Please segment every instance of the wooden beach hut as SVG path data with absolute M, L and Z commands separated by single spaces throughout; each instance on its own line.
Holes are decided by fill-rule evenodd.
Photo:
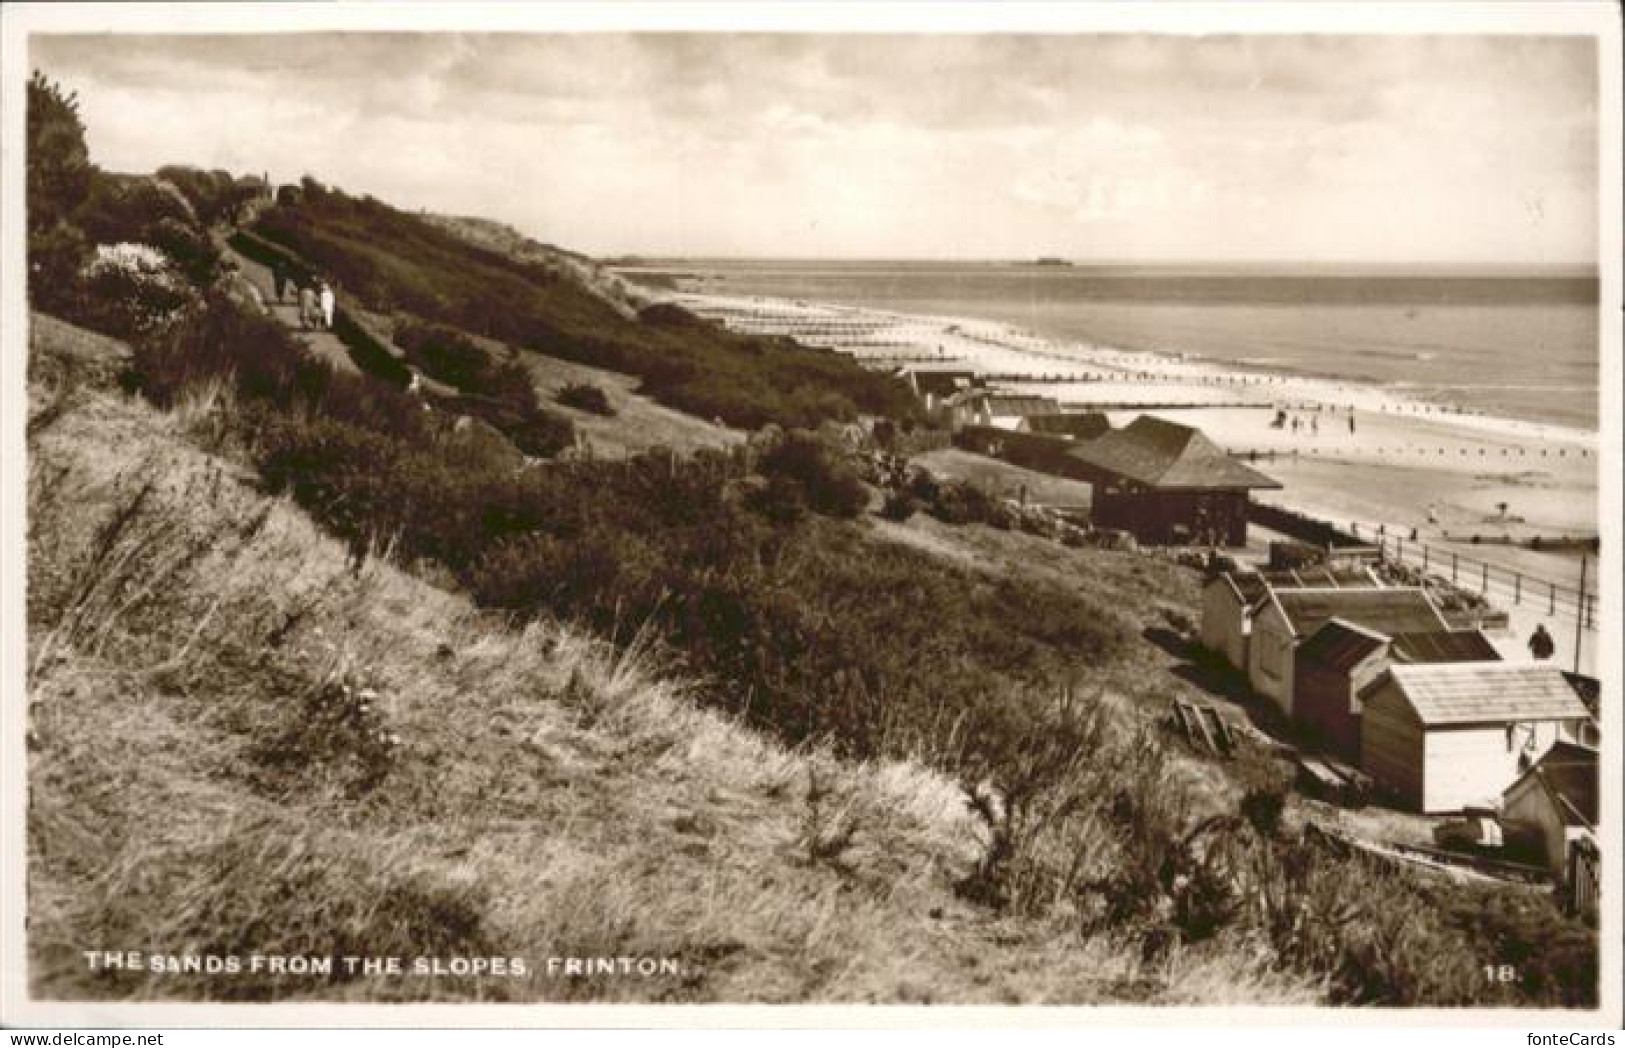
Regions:
M 1502 793 L 1502 824 L 1540 843 L 1542 859 L 1554 874 L 1562 874 L 1574 841 L 1594 834 L 1598 819 L 1598 754 L 1596 749 L 1560 739 Z
M 1270 585 L 1267 600 L 1254 616 L 1248 650 L 1248 677 L 1253 690 L 1271 699 L 1288 717 L 1294 715 L 1296 648 L 1334 618 L 1387 637 L 1402 633 L 1439 632 L 1449 628 L 1423 589 L 1411 587 L 1288 588 Z
M 1277 588 L 1381 588 L 1382 584 L 1368 569 L 1361 567 L 1334 568 L 1317 566 L 1298 570 L 1278 571 L 1273 570 L 1224 572 L 1213 576 L 1204 584 L 1202 621 L 1199 634 L 1202 644 L 1210 650 L 1220 654 L 1235 668 L 1244 672 L 1248 669 L 1248 651 L 1253 619 L 1267 601 L 1269 590 Z
M 964 424 L 986 426 L 1010 430 L 1017 430 L 1028 416 L 1056 414 L 1060 411 L 1059 403 L 1053 398 L 1025 394 L 993 393 L 983 391 L 966 399 Z
M 1082 464 L 1092 485 L 1092 518 L 1098 526 L 1126 531 L 1146 545 L 1177 545 L 1193 543 L 1232 547 L 1245 544 L 1251 490 L 1282 487 L 1278 482 L 1239 463 L 1195 428 L 1142 415 L 1125 427 L 1077 445 L 1069 454 Z
M 1299 645 L 1294 654 L 1293 715 L 1308 735 L 1336 755 L 1357 764 L 1361 757 L 1362 696 L 1392 663 L 1498 662 L 1501 656 L 1481 631 L 1405 632 L 1389 635 L 1340 618 L 1332 618 Z
M 1209 579 L 1203 587 L 1203 606 L 1199 637 L 1204 647 L 1223 656 L 1232 667 L 1242 670 L 1247 668 L 1247 650 L 1252 628 L 1253 616 L 1265 600 L 1268 586 L 1263 577 L 1255 572 L 1222 572 Z
M 1093 440 L 1111 430 L 1111 424 L 1107 415 L 1102 412 L 1064 412 L 1027 415 L 1017 426 L 1018 431 L 1075 440 Z
M 1590 715 L 1556 667 L 1503 663 L 1395 664 L 1364 694 L 1360 762 L 1365 773 L 1407 807 L 1426 814 L 1455 812 L 1470 806 L 1492 806 L 1505 790 L 1556 742 L 1575 739 Z
M 974 371 L 963 369 L 902 368 L 902 375 L 922 403 L 928 415 L 934 415 L 940 412 L 953 396 L 963 390 L 969 390 L 979 388 L 983 384 Z

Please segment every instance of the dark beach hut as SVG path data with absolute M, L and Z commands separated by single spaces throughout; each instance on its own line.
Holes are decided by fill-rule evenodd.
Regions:
M 1149 416 L 1141 416 L 1122 429 L 1113 430 L 1070 449 L 1069 455 L 1081 464 L 1093 487 L 1092 515 L 1095 525 L 1129 532 L 1143 545 L 1207 544 L 1230 547 L 1245 545 L 1251 489 L 1280 489 L 1280 483 L 1240 463 L 1196 429 Z

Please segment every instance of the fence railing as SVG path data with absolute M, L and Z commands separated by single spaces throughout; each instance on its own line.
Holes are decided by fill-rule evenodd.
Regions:
M 1480 560 L 1453 550 L 1396 535 L 1377 534 L 1365 536 L 1377 545 L 1385 558 L 1446 580 L 1461 589 L 1472 591 L 1503 606 L 1533 607 L 1550 616 L 1577 622 L 1586 630 L 1596 630 L 1597 594 L 1588 588 L 1583 595 L 1577 585 L 1566 585 L 1537 575 Z

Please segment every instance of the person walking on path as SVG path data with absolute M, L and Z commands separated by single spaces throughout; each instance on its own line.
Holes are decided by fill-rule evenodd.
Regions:
M 285 291 L 290 281 L 287 271 L 281 263 L 277 263 L 272 266 L 272 276 L 276 302 L 280 303 L 285 300 Z
M 310 330 L 316 321 L 317 313 L 317 298 L 315 289 L 308 284 L 303 284 L 299 290 L 299 315 L 301 329 Z
M 1348 424 L 1349 432 L 1351 435 L 1355 434 L 1356 428 L 1355 418 L 1351 410 L 1348 419 Z
M 328 282 L 322 281 L 320 289 L 319 297 L 323 328 L 332 330 L 336 303 L 336 295 Z
M 1551 658 L 1555 651 L 1555 644 L 1543 624 L 1538 624 L 1528 643 L 1528 648 L 1535 659 L 1542 661 Z

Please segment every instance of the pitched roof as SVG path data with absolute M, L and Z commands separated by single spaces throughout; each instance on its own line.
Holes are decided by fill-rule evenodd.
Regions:
M 1411 663 L 1501 662 L 1501 656 L 1487 637 L 1478 629 L 1421 632 L 1401 632 L 1393 636 L 1393 649 L 1396 660 Z
M 1421 588 L 1384 587 L 1318 588 L 1272 588 L 1271 596 L 1280 606 L 1296 636 L 1310 637 L 1327 621 L 1336 618 L 1391 636 L 1399 633 L 1441 631 L 1449 627 Z
M 1427 726 L 1586 718 L 1590 715 L 1558 669 L 1547 665 L 1490 662 L 1410 665 L 1396 663 L 1389 670 L 1390 677 L 1422 721 Z
M 1298 656 L 1341 671 L 1351 670 L 1370 656 L 1383 650 L 1389 641 L 1386 636 L 1338 618 L 1333 618 L 1327 622 L 1312 636 L 1297 648 Z
M 1322 566 L 1294 570 L 1253 570 L 1224 572 L 1213 577 L 1208 584 L 1223 581 L 1241 604 L 1251 608 L 1261 604 L 1267 597 L 1271 589 L 1335 588 L 1382 588 L 1382 584 L 1374 579 L 1365 569 L 1345 568 L 1329 568 Z
M 1273 587 L 1302 588 L 1380 588 L 1383 584 L 1375 580 L 1365 567 L 1316 565 L 1290 569 L 1263 569 L 1258 574 Z
M 1109 418 L 1103 412 L 1063 413 L 1030 414 L 1025 420 L 1028 430 L 1034 433 L 1069 436 L 1079 439 L 1094 439 L 1111 430 Z
M 1092 466 L 1155 488 L 1216 488 L 1245 489 L 1282 487 L 1278 482 L 1237 462 L 1198 430 L 1143 414 L 1124 428 L 1111 431 L 1069 450 L 1070 454 Z
M 921 396 L 930 395 L 942 397 L 950 395 L 960 388 L 969 388 L 975 386 L 975 372 L 965 370 L 913 370 L 910 374 L 916 389 Z
M 1550 793 L 1566 825 L 1583 825 L 1596 827 L 1598 819 L 1598 755 L 1596 750 L 1565 741 L 1557 741 L 1518 782 L 1532 777 L 1543 784 Z
M 990 394 L 984 396 L 982 407 L 991 415 L 1006 416 L 1028 416 L 1058 413 L 1059 403 L 1054 398 L 1021 394 Z

